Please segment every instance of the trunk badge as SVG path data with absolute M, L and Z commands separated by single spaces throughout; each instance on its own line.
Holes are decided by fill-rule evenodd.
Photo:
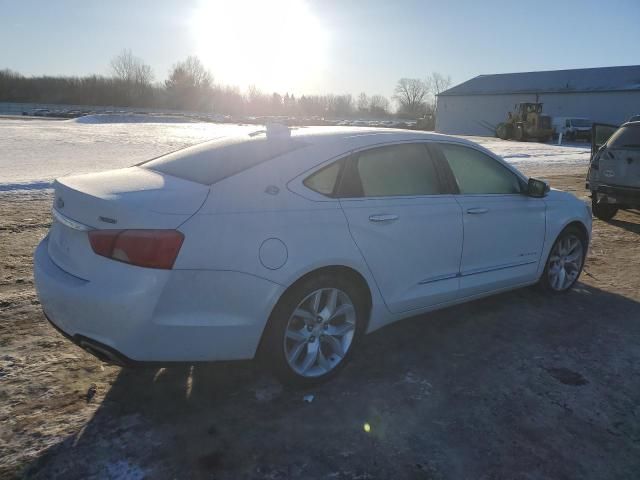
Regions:
M 99 216 L 98 219 L 103 222 L 112 224 L 116 224 L 118 220 L 110 218 L 109 217 Z

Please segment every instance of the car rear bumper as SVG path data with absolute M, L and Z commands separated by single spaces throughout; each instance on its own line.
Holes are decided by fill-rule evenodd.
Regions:
M 91 281 L 78 278 L 59 268 L 48 255 L 46 237 L 37 248 L 34 257 L 34 275 L 36 287 L 44 313 L 51 323 L 73 341 L 103 360 L 126 365 L 142 362 L 188 362 L 245 359 L 253 357 L 272 308 L 282 292 L 283 287 L 267 280 L 239 272 L 146 269 L 117 262 L 109 262 L 109 268 L 102 272 L 93 272 Z
M 614 185 L 599 185 L 592 191 L 599 196 L 597 197 L 602 197 L 606 196 L 607 203 L 609 203 L 632 206 L 640 206 L 640 188 L 616 186 Z
M 131 359 L 111 347 L 78 334 L 73 336 L 69 334 L 52 321 L 47 314 L 43 312 L 45 317 L 54 328 L 62 335 L 71 341 L 99 359 L 107 363 L 127 367 L 136 366 L 147 363 L 145 362 L 139 362 Z

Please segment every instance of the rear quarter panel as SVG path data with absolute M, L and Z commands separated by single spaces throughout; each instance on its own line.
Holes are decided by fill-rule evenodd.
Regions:
M 186 238 L 174 268 L 240 272 L 265 279 L 287 288 L 302 276 L 316 269 L 328 266 L 347 266 L 359 272 L 368 283 L 374 304 L 379 304 L 379 293 L 366 264 L 349 233 L 346 219 L 338 201 L 323 197 L 322 201 L 305 198 L 287 188 L 287 182 L 298 175 L 301 169 L 268 162 L 212 186 L 210 195 L 200 211 L 180 227 Z

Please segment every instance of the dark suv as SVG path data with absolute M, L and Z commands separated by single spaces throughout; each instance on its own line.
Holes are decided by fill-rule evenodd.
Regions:
M 619 127 L 594 123 L 592 131 L 592 145 L 590 166 L 588 171 L 586 187 L 592 192 L 592 209 L 595 216 L 603 220 L 609 220 L 613 218 L 619 209 L 640 208 L 640 120 L 626 123 Z

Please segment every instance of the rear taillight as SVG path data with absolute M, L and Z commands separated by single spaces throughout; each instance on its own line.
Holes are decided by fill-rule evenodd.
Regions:
M 93 230 L 88 232 L 91 247 L 96 254 L 119 261 L 142 267 L 164 269 L 172 269 L 184 239 L 184 235 L 180 232 L 175 230 Z

